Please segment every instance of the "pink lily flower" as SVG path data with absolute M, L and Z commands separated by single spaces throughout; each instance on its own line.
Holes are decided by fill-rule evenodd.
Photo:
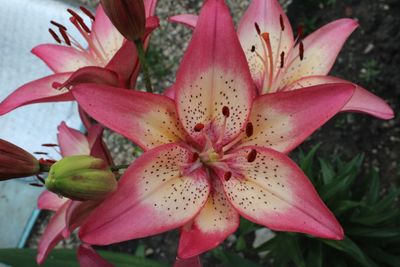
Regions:
M 58 27 L 61 37 L 52 30 L 50 32 L 59 44 L 43 44 L 33 48 L 32 53 L 41 59 L 55 74 L 28 83 L 17 89 L 0 104 L 0 115 L 3 115 L 21 106 L 36 103 L 66 101 L 74 100 L 72 94 L 68 91 L 68 87 L 83 82 L 96 82 L 123 87 L 134 86 L 139 70 L 139 61 L 135 46 L 132 42 L 127 41 L 114 26 L 106 15 L 101 5 L 98 6 L 95 16 L 83 8 L 83 12 L 88 15 L 92 22 L 90 29 L 76 12 L 69 10 L 72 22 L 87 43 L 87 49 L 75 40 L 68 32 L 66 27 L 55 22 L 51 22 Z M 154 15 L 157 0 L 145 0 L 146 14 L 146 26 L 145 43 L 147 44 L 150 32 L 159 26 L 159 20 Z
M 340 19 L 332 22 L 322 27 L 303 39 L 302 34 L 295 39 L 289 20 L 284 11 L 277 0 L 253 0 L 240 21 L 237 33 L 246 55 L 252 76 L 257 86 L 259 95 L 281 91 L 290 91 L 314 85 L 337 83 L 352 83 L 342 79 L 334 77 L 328 75 L 344 43 L 351 33 L 358 27 L 358 23 L 351 19 Z M 381 99 L 360 86 L 358 86 L 353 96 L 343 108 L 342 111 L 352 111 L 366 113 L 381 119 L 390 119 L 394 117 L 393 109 Z M 181 23 L 192 28 L 196 27 L 197 19 L 195 15 L 184 14 L 171 17 L 169 21 Z
M 53 248 L 62 240 L 68 237 L 72 231 L 80 226 L 85 220 L 90 213 L 101 201 L 87 201 L 83 202 L 70 200 L 66 198 L 62 198 L 51 192 L 46 190 L 39 196 L 38 203 L 39 209 L 55 211 L 54 215 L 47 226 L 40 240 L 38 248 L 37 263 L 42 264 L 45 260 Z M 96 125 L 89 129 L 88 136 L 83 135 L 82 133 L 69 127 L 63 122 L 59 127 L 58 140 L 61 153 L 63 157 L 77 155 L 91 155 L 105 160 L 111 164 L 110 158 L 108 152 L 103 143 L 102 138 L 102 133 L 103 129 L 100 125 Z M 92 258 L 94 251 L 86 246 L 79 249 L 78 255 L 89 256 Z M 100 266 L 111 266 L 109 265 L 97 265 Z M 88 265 L 80 265 L 83 266 L 90 266 Z
M 177 74 L 174 100 L 165 96 L 110 87 L 105 85 L 87 84 L 78 85 L 71 92 L 84 110 L 99 122 L 129 138 L 147 151 L 129 167 L 119 182 L 119 188 L 92 212 L 80 230 L 80 237 L 85 243 L 103 245 L 153 235 L 181 227 L 181 235 L 177 257 L 183 259 L 191 258 L 215 247 L 238 228 L 240 215 L 254 222 L 279 231 L 301 232 L 325 238 L 343 239 L 343 230 L 333 215 L 320 199 L 309 180 L 295 164 L 284 154 L 294 148 L 342 108 L 354 94 L 355 86 L 348 84 L 335 84 L 321 85 L 294 91 L 273 93 L 255 97 L 256 91 L 247 62 L 236 33 L 228 9 L 223 0 L 206 0 L 191 41 Z

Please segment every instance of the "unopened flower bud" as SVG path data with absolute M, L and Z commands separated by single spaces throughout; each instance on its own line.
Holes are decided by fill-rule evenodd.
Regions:
M 86 200 L 99 200 L 104 198 L 109 194 L 116 190 L 117 186 L 117 181 L 114 175 L 104 160 L 90 156 L 81 155 L 79 156 L 74 156 L 66 157 L 51 166 L 48 177 L 46 180 L 45 185 L 48 190 L 65 197 L 75 200 L 83 201 Z
M 146 18 L 145 8 L 143 0 L 101 0 L 101 3 L 107 15 L 114 25 L 123 36 L 129 40 L 133 41 L 137 41 L 143 37 L 145 32 Z
M 38 174 L 40 170 L 40 166 L 38 160 L 32 155 L 26 151 L 19 147 L 4 140 L 0 139 L 0 180 L 5 180 L 14 178 L 27 177 L 33 175 Z

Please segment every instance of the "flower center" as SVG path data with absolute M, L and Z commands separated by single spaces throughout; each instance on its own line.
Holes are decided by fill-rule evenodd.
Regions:
M 244 133 L 248 137 L 252 136 L 254 131 L 252 122 L 247 123 L 244 131 L 228 143 L 223 143 L 226 129 L 226 124 L 231 114 L 229 107 L 225 106 L 221 109 L 224 120 L 223 124 L 217 127 L 218 131 L 215 129 L 213 124 L 205 125 L 202 123 L 197 123 L 194 127 L 194 131 L 201 134 L 205 141 L 205 144 L 200 152 L 195 152 L 191 161 L 183 166 L 183 172 L 188 174 L 199 168 L 203 167 L 209 170 L 220 174 L 219 176 L 226 180 L 230 179 L 232 175 L 240 173 L 240 166 L 235 163 L 235 155 L 228 152 L 241 141 Z M 247 158 L 248 162 L 253 162 L 257 155 L 256 151 L 252 149 Z

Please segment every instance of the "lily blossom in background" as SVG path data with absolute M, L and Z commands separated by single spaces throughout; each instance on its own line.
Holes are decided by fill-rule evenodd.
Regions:
M 39 209 L 54 211 L 55 213 L 49 222 L 40 240 L 38 248 L 37 263 L 42 264 L 45 260 L 53 248 L 62 240 L 68 237 L 72 231 L 80 226 L 85 220 L 90 213 L 101 201 L 85 201 L 83 202 L 70 200 L 66 198 L 62 198 L 51 192 L 46 190 L 40 196 L 38 200 L 38 205 Z M 111 165 L 110 158 L 102 140 L 102 134 L 103 128 L 99 125 L 92 126 L 89 130 L 88 137 L 76 130 L 68 127 L 64 122 L 59 127 L 58 140 L 60 151 L 63 157 L 78 155 L 91 155 L 103 159 Z M 93 259 L 94 250 L 86 246 L 79 249 L 78 256 L 83 255 Z M 83 266 L 97 266 L 95 265 L 80 265 Z M 109 265 L 97 265 L 100 266 L 111 266 Z
M 28 83 L 17 89 L 0 104 L 0 115 L 3 115 L 23 105 L 46 102 L 69 101 L 74 100 L 69 90 L 71 86 L 84 82 L 93 82 L 128 88 L 134 88 L 140 67 L 136 49 L 134 43 L 126 40 L 113 25 L 105 13 L 100 4 L 94 16 L 86 8 L 80 8 L 89 17 L 92 23 L 91 29 L 85 24 L 84 19 L 73 10 L 68 10 L 72 17 L 70 19 L 75 28 L 80 32 L 88 47 L 86 48 L 72 37 L 65 26 L 53 21 L 51 22 L 57 29 L 58 35 L 55 30 L 50 29 L 51 34 L 58 44 L 45 44 L 35 47 L 31 52 L 44 61 L 55 74 Z M 157 0 L 145 0 L 146 14 L 146 23 L 145 44 L 151 31 L 159 26 L 159 19 L 154 15 Z
M 301 31 L 295 39 L 289 20 L 284 11 L 277 0 L 253 0 L 244 15 L 239 24 L 237 33 L 246 55 L 252 76 L 257 86 L 259 95 L 281 91 L 289 91 L 320 84 L 343 83 L 352 83 L 347 81 L 328 75 L 344 43 L 351 33 L 358 27 L 358 23 L 351 19 L 340 19 L 332 22 L 322 27 L 303 39 Z M 380 98 L 358 85 L 353 96 L 343 108 L 342 111 L 352 111 L 366 113 L 382 119 L 390 119 L 394 117 L 393 110 Z M 170 21 L 184 24 L 192 28 L 196 27 L 197 19 L 195 15 L 184 14 L 171 17 Z
M 78 85 L 72 89 L 72 93 L 85 112 L 104 125 L 129 138 L 147 151 L 129 167 L 120 180 L 118 189 L 92 212 L 80 230 L 80 239 L 89 244 L 104 245 L 157 234 L 180 227 L 181 235 L 177 257 L 183 259 L 191 258 L 215 247 L 238 228 L 240 215 L 254 222 L 275 230 L 307 233 L 319 237 L 334 239 L 343 239 L 343 230 L 333 215 L 323 203 L 308 179 L 296 164 L 284 154 L 297 146 L 343 107 L 354 93 L 355 86 L 348 84 L 321 85 L 289 92 L 279 92 L 255 97 L 256 91 L 247 62 L 236 33 L 228 9 L 223 0 L 206 0 L 190 44 L 177 74 L 174 100 L 165 96 L 142 92 L 113 88 L 105 85 L 87 84 Z

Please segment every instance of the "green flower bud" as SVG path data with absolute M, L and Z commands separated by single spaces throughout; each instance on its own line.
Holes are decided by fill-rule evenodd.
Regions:
M 84 155 L 77 156 L 66 157 L 51 166 L 48 177 L 46 180 L 45 185 L 48 190 L 65 197 L 75 200 L 83 201 L 86 200 L 99 200 L 104 198 L 109 194 L 116 190 L 117 186 L 117 181 L 114 175 L 104 160 L 90 156 Z

